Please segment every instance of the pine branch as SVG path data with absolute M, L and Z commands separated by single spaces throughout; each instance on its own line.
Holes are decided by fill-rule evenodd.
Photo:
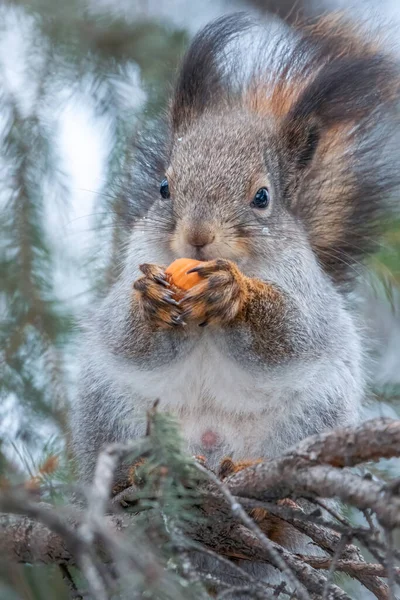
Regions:
M 245 469 L 222 482 L 202 466 L 198 468 L 207 479 L 202 485 L 201 513 L 204 518 L 191 521 L 185 532 L 172 540 L 176 552 L 186 559 L 186 576 L 192 581 L 206 582 L 207 578 L 188 558 L 194 547 L 221 557 L 223 561 L 239 557 L 243 560 L 272 563 L 285 573 L 289 568 L 307 591 L 303 593 L 296 583 L 296 598 L 321 597 L 343 599 L 349 598 L 339 587 L 330 582 L 332 572 L 343 572 L 361 582 L 380 600 L 391 598 L 388 586 L 382 579 L 391 575 L 393 581 L 400 582 L 400 570 L 393 562 L 399 556 L 393 548 L 390 566 L 381 550 L 388 551 L 383 531 L 400 525 L 400 504 L 396 482 L 384 484 L 344 471 L 343 466 L 381 457 L 400 456 L 400 421 L 377 419 L 356 428 L 344 428 L 306 440 L 279 458 Z M 100 577 L 104 598 L 110 585 L 102 575 L 102 561 L 118 563 L 121 558 L 121 547 L 125 557 L 136 562 L 136 568 L 145 569 L 146 560 L 139 561 L 126 535 L 137 518 L 129 513 L 105 515 L 112 478 L 120 460 L 132 447 L 112 446 L 100 455 L 87 510 L 64 511 L 33 501 L 25 491 L 9 489 L 0 494 L 0 511 L 12 513 L 1 517 L 0 553 L 13 561 L 36 563 L 80 564 L 89 583 L 95 572 L 97 576 L 89 587 L 100 598 L 96 585 Z M 249 515 L 252 509 L 261 505 L 312 539 L 314 544 L 329 555 L 321 556 L 296 554 L 265 537 Z M 320 497 L 344 498 L 354 507 L 372 509 L 379 523 L 373 527 L 354 527 L 339 515 L 327 517 L 315 506 L 309 511 L 293 502 L 289 505 L 275 503 L 279 499 L 288 495 L 305 496 L 311 501 Z M 363 544 L 376 549 L 378 560 L 374 563 L 365 562 L 352 540 L 363 537 Z M 250 578 L 235 586 L 252 590 L 254 597 L 262 597 L 258 582 Z M 221 594 L 234 593 L 233 586 L 222 582 Z M 137 488 L 130 488 L 131 497 L 141 504 Z M 272 585 L 271 593 L 285 593 Z M 171 460 L 177 460 L 171 446 Z M 122 498 L 121 494 L 114 502 L 114 508 Z M 158 457 L 166 452 L 159 446 Z M 321 571 L 326 571 L 327 577 L 320 576 Z M 145 439 L 147 451 L 150 438 Z

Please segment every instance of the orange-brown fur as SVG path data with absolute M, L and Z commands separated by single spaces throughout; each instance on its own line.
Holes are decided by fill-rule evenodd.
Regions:
M 272 116 L 280 118 L 288 114 L 291 108 L 299 97 L 305 86 L 305 81 L 301 80 L 295 81 L 281 77 L 274 85 L 272 89 L 269 83 L 263 83 L 256 80 L 246 93 L 243 100 L 244 104 L 251 110 L 262 116 Z

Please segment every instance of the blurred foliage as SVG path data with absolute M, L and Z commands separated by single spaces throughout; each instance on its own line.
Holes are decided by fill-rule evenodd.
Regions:
M 179 553 L 186 542 L 186 526 L 199 518 L 196 508 L 199 503 L 198 486 L 203 477 L 195 468 L 193 459 L 187 456 L 177 423 L 171 416 L 153 410 L 149 416 L 149 431 L 146 440 L 146 458 L 137 469 L 136 479 L 138 486 L 135 501 L 131 500 L 131 511 L 136 515 L 119 540 L 124 553 L 123 559 L 117 552 L 117 547 L 107 549 L 114 564 L 104 564 L 102 573 L 107 583 L 110 599 L 127 600 L 133 598 L 147 598 L 157 600 L 195 600 L 207 597 L 202 584 L 196 581 L 189 581 L 182 566 L 182 559 Z M 19 565 L 7 563 L 7 557 L 0 557 L 0 597 L 5 600 L 23 599 L 32 600 L 46 600 L 52 598 L 67 599 L 71 597 L 65 578 L 66 569 L 56 565 Z M 60 474 L 64 471 L 54 453 L 55 449 L 50 446 L 46 448 L 49 457 L 39 466 L 27 465 L 28 479 L 18 482 L 34 494 L 40 490 L 40 499 L 68 506 L 68 487 L 62 484 L 71 481 L 70 476 L 64 481 Z M 67 568 L 79 590 L 86 590 L 87 585 L 77 567 Z M 140 455 L 141 446 L 129 456 L 129 461 L 135 463 Z M 132 546 L 127 545 L 132 540 Z
M 381 243 L 380 248 L 371 258 L 370 263 L 372 269 L 377 275 L 379 280 L 384 286 L 386 291 L 386 295 L 390 301 L 393 308 L 395 308 L 395 302 L 393 295 L 400 286 L 400 220 L 396 218 L 391 223 L 387 225 L 385 234 Z
M 107 123 L 110 141 L 110 152 L 104 175 L 104 193 L 97 194 L 95 227 L 99 230 L 98 244 L 110 243 L 110 260 L 100 274 L 88 263 L 87 272 L 98 292 L 115 279 L 117 260 L 123 241 L 123 230 L 118 221 L 124 210 L 125 197 L 116 191 L 128 187 L 134 158 L 132 144 L 138 122 L 151 120 L 163 109 L 177 62 L 184 49 L 187 37 L 185 32 L 142 15 L 130 23 L 109 11 L 98 14 L 81 1 L 57 2 L 40 0 L 7 3 L 0 6 L 1 30 L 4 35 L 11 33 L 21 37 L 20 45 L 25 47 L 23 82 L 17 87 L 4 76 L 0 92 L 2 121 L 0 137 L 1 151 L 0 177 L 2 182 L 0 233 L 1 324 L 0 339 L 2 371 L 0 389 L 0 401 L 13 400 L 13 405 L 19 407 L 20 425 L 15 444 L 27 455 L 43 436 L 65 432 L 65 413 L 71 394 L 66 365 L 68 343 L 75 332 L 70 308 L 61 302 L 54 287 L 54 268 L 53 251 L 45 229 L 48 197 L 54 198 L 54 210 L 62 211 L 70 200 L 71 191 L 58 155 L 57 138 L 57 101 L 76 93 L 94 108 L 94 115 Z M 135 99 L 140 91 L 138 73 L 145 93 L 145 101 L 139 104 Z M 112 231 L 112 240 L 103 238 L 103 231 Z M 42 427 L 46 420 L 51 426 L 50 430 Z

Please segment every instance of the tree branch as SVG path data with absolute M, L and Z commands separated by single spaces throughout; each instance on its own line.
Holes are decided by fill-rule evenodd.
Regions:
M 200 548 L 230 565 L 244 583 L 238 583 L 237 588 L 250 588 L 255 597 L 266 597 L 257 581 L 228 559 L 236 559 L 271 563 L 285 573 L 296 589 L 296 598 L 323 597 L 344 600 L 349 598 L 339 587 L 330 582 L 331 573 L 338 571 L 357 579 L 381 600 L 389 600 L 390 592 L 382 577 L 400 581 L 400 569 L 393 564 L 398 554 L 394 548 L 388 548 L 384 532 L 400 525 L 400 498 L 396 483 L 384 484 L 352 473 L 345 468 L 367 461 L 400 456 L 400 421 L 376 419 L 356 428 L 345 428 L 307 439 L 280 457 L 245 469 L 222 482 L 202 465 L 197 467 L 208 480 L 202 488 L 201 513 L 205 518 L 193 523 L 175 544 L 177 550 L 186 561 L 187 569 L 182 572 L 192 581 L 204 581 L 204 577 L 189 559 L 188 549 Z M 109 582 L 102 572 L 99 560 L 116 561 L 116 555 L 132 562 L 141 573 L 145 567 L 145 559 L 134 550 L 123 534 L 136 518 L 130 514 L 106 514 L 113 474 L 128 451 L 149 448 L 140 441 L 132 446 L 111 446 L 99 458 L 95 479 L 89 494 L 88 508 L 84 510 L 55 508 L 33 500 L 26 491 L 11 488 L 0 493 L 0 510 L 7 514 L 0 516 L 0 553 L 11 561 L 47 564 L 80 565 L 86 576 L 93 597 L 108 598 Z M 268 538 L 250 516 L 252 509 L 261 507 L 312 540 L 313 545 L 328 555 L 297 555 Z M 298 504 L 281 504 L 276 501 L 289 496 L 319 502 L 319 498 L 337 498 L 362 511 L 371 511 L 381 526 L 354 527 L 327 506 L 329 520 L 315 505 L 308 509 Z M 352 541 L 358 538 L 371 550 L 377 562 L 368 564 Z M 130 488 L 118 496 L 117 500 L 125 503 L 139 500 L 138 489 Z M 232 587 L 222 588 L 220 597 L 224 597 Z M 283 593 L 275 586 L 274 598 Z M 326 570 L 328 577 L 321 577 L 320 570 Z M 120 567 L 115 565 L 117 575 Z M 99 554 L 99 547 L 105 550 Z

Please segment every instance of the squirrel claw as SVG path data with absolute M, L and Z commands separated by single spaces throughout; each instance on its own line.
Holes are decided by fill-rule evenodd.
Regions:
M 160 268 L 148 263 L 144 263 L 139 266 L 140 271 L 147 277 L 151 277 L 154 281 L 168 288 L 171 286 L 167 278 Z
M 220 271 L 230 271 L 231 269 L 230 265 L 230 261 L 223 259 L 215 259 L 217 260 L 210 261 L 206 263 L 201 264 L 187 271 L 188 274 L 193 273 L 197 273 L 201 274 L 201 276 L 205 277 L 213 273 Z
M 175 300 L 175 299 L 168 294 L 164 294 L 163 297 L 164 301 L 171 305 L 179 307 L 180 306 L 180 302 Z
M 175 326 L 185 326 L 186 324 L 186 323 L 182 318 L 181 316 L 172 316 L 171 319 L 172 324 Z
M 153 278 L 157 283 L 159 283 L 165 287 L 170 287 L 170 285 L 168 281 L 162 277 L 158 275 L 154 275 Z

